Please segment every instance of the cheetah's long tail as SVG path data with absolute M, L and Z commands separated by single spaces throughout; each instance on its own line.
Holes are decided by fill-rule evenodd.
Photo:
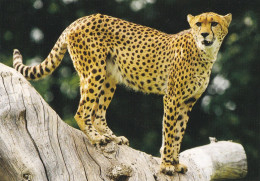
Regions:
M 67 45 L 65 39 L 65 33 L 62 33 L 61 35 L 55 44 L 53 48 L 46 59 L 41 63 L 39 65 L 31 66 L 27 66 L 23 64 L 22 56 L 19 51 L 20 50 L 14 49 L 13 56 L 13 67 L 19 72 L 27 79 L 30 80 L 34 80 L 42 78 L 50 74 L 58 67 L 62 60 L 67 49 Z

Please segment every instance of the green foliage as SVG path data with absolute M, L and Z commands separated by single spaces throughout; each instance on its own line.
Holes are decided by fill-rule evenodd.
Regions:
M 17 47 L 21 52 L 26 64 L 39 63 L 45 58 L 63 30 L 77 18 L 95 13 L 103 13 L 155 28 L 168 33 L 176 33 L 184 29 L 189 28 L 186 19 L 187 14 L 195 15 L 202 12 L 211 11 L 223 14 L 232 13 L 233 18 L 228 35 L 220 51 L 217 62 L 214 66 L 209 87 L 198 103 L 194 106 L 182 146 L 182 150 L 208 143 L 208 136 L 214 136 L 220 140 L 233 140 L 242 144 L 247 152 L 249 168 L 248 180 L 260 180 L 260 154 L 260 114 L 259 86 L 260 70 L 259 52 L 260 38 L 259 28 L 260 8 L 260 2 L 256 0 L 247 1 L 241 0 L 196 0 L 192 1 L 182 0 L 76 0 L 45 1 L 41 0 L 26 0 L 22 1 L 16 0 L 0 0 L 0 60 L 5 64 L 12 66 L 12 50 Z M 144 95 L 118 86 L 116 93 L 107 114 L 108 124 L 116 134 L 125 136 L 130 139 L 131 146 L 158 156 L 161 143 L 162 118 L 163 112 L 162 97 L 155 95 Z M 80 97 L 79 92 L 79 80 L 68 55 L 66 55 L 60 67 L 55 71 L 53 75 L 32 84 L 59 115 L 70 125 L 77 127 L 74 117 Z

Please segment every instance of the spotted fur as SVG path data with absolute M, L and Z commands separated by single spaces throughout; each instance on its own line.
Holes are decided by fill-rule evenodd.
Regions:
M 93 144 L 104 144 L 112 140 L 120 144 L 128 144 L 128 140 L 124 137 L 116 137 L 107 125 L 106 118 L 106 111 L 112 99 L 118 83 L 123 84 L 135 90 L 147 93 L 152 93 L 164 95 L 163 139 L 161 150 L 161 171 L 167 174 L 173 174 L 174 170 L 178 172 L 187 172 L 187 167 L 179 163 L 178 155 L 180 150 L 180 146 L 186 127 L 188 120 L 188 115 L 197 100 L 205 90 L 208 84 L 212 66 L 217 56 L 221 44 L 228 31 L 228 27 L 231 21 L 231 14 L 224 16 L 213 13 L 204 13 L 197 16 L 188 15 L 188 21 L 191 28 L 176 34 L 167 34 L 151 28 L 139 25 L 109 16 L 98 14 L 85 17 L 77 20 L 68 27 L 61 35 L 48 56 L 41 64 L 34 66 L 27 66 L 22 63 L 22 58 L 18 50 L 14 50 L 14 59 L 13 63 L 14 67 L 28 79 L 39 79 L 52 73 L 59 65 L 67 49 L 80 78 L 80 86 L 81 98 L 75 118 L 80 128 L 87 136 Z

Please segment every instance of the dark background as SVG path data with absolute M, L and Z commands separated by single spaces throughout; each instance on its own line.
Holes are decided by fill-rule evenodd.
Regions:
M 220 140 L 232 140 L 243 145 L 247 155 L 249 172 L 247 178 L 242 180 L 260 180 L 260 114 L 260 102 L 259 98 L 260 88 L 260 57 L 259 52 L 260 34 L 259 30 L 260 8 L 260 1 L 253 0 L 132 0 L 30 0 L 0 0 L 0 60 L 5 64 L 12 66 L 12 50 L 17 47 L 21 52 L 27 65 L 39 64 L 45 58 L 64 29 L 77 18 L 95 13 L 106 14 L 158 29 L 167 33 L 175 33 L 189 28 L 186 19 L 187 14 L 197 15 L 203 12 L 212 11 L 224 15 L 232 12 L 233 19 L 229 29 L 229 33 L 222 46 L 212 72 L 211 81 L 207 90 L 194 107 L 182 145 L 183 150 L 209 143 L 208 137 L 212 136 Z M 161 137 L 163 109 L 162 96 L 152 95 L 145 95 L 129 90 L 122 86 L 118 86 L 116 93 L 107 114 L 109 125 L 116 134 L 126 136 L 130 141 L 130 146 L 154 155 L 159 156 L 159 150 L 161 143 Z M 74 117 L 79 101 L 79 81 L 68 55 L 67 53 L 61 65 L 53 74 L 40 81 L 32 83 L 44 98 L 61 117 L 64 121 L 73 126 L 77 127 Z

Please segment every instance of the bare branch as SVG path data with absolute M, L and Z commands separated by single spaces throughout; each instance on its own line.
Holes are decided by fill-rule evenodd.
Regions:
M 180 161 L 188 166 L 189 170 L 186 174 L 176 174 L 171 177 L 158 173 L 160 161 L 160 159 L 147 154 L 124 145 L 120 146 L 112 142 L 106 146 L 98 148 L 91 145 L 84 134 L 80 131 L 71 127 L 62 121 L 24 77 L 13 69 L 0 63 L 0 176 L 1 180 L 21 180 L 50 181 L 54 180 L 97 181 L 119 180 L 140 181 L 146 180 L 150 181 L 157 180 L 181 180 L 179 181 L 194 180 L 207 181 L 213 179 L 227 179 L 231 178 L 235 179 L 244 177 L 247 172 L 247 165 L 246 156 L 243 147 L 239 144 L 227 141 L 215 142 L 206 145 L 181 152 Z

